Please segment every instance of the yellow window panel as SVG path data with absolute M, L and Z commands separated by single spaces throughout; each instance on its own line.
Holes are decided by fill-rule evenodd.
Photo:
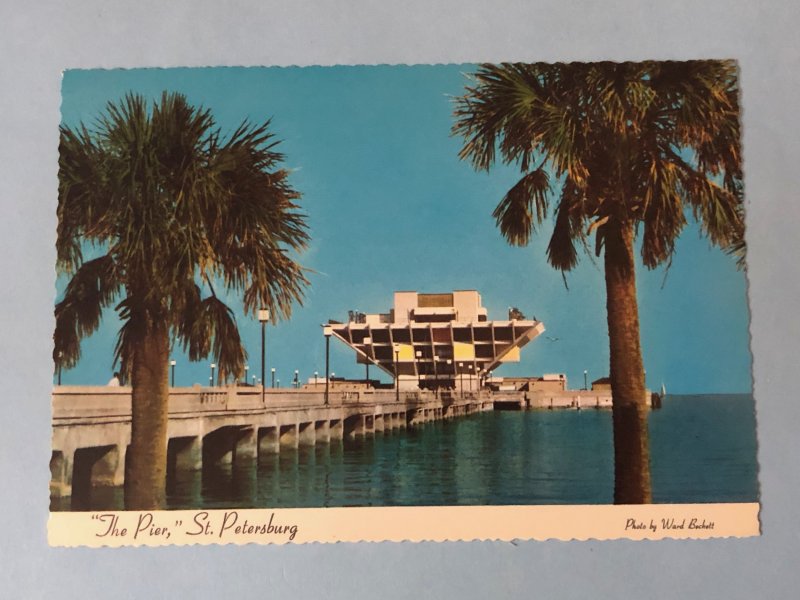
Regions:
M 461 360 L 475 360 L 475 350 L 473 345 L 469 343 L 454 342 L 454 358 L 456 361 Z
M 399 347 L 399 351 L 398 360 L 404 362 L 414 361 L 414 352 L 413 345 L 409 344 L 404 344 L 397 344 Z

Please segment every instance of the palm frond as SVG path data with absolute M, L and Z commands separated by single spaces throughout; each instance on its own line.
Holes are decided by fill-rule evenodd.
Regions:
M 557 208 L 553 232 L 547 250 L 548 261 L 552 267 L 564 272 L 572 270 L 577 264 L 578 256 L 575 244 L 576 240 L 583 241 L 584 236 L 581 231 L 581 226 L 583 222 L 581 207 L 582 196 L 571 180 L 567 180 L 562 188 L 561 197 Z
M 80 339 L 90 335 L 99 327 L 103 308 L 111 304 L 119 292 L 120 284 L 113 259 L 110 254 L 82 263 L 75 273 L 66 288 L 63 299 L 56 304 L 55 311 L 56 327 L 54 337 L 54 356 L 61 367 L 72 368 L 80 359 Z
M 548 205 L 547 195 L 550 189 L 548 173 L 541 167 L 524 175 L 508 192 L 497 206 L 492 214 L 503 236 L 513 245 L 522 246 L 527 244 L 536 226 L 546 218 Z
M 214 295 L 195 303 L 185 311 L 179 335 L 179 339 L 192 361 L 202 360 L 213 353 L 219 368 L 218 374 L 220 383 L 232 376 L 237 378 L 242 375 L 246 358 L 246 353 L 242 345 L 233 311 Z
M 641 219 L 643 224 L 642 255 L 644 265 L 652 269 L 670 258 L 674 252 L 675 241 L 686 223 L 678 170 L 673 163 L 653 158 L 648 167 L 648 178 L 642 192 L 642 214 Z

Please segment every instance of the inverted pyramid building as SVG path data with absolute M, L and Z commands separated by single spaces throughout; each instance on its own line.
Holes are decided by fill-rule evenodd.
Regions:
M 377 366 L 398 381 L 401 388 L 455 388 L 458 381 L 479 381 L 503 363 L 520 361 L 520 349 L 546 330 L 542 322 L 527 318 L 518 310 L 510 307 L 508 320 L 489 321 L 486 308 L 482 307 L 480 294 L 474 290 L 462 290 L 449 293 L 420 293 L 413 291 L 394 292 L 394 308 L 384 314 L 366 314 L 350 310 L 348 323 L 329 322 L 333 336 L 354 349 L 359 363 Z

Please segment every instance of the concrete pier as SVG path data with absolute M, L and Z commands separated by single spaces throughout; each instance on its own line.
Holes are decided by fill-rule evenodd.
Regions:
M 317 391 L 264 389 L 265 403 L 261 402 L 262 388 L 238 386 L 203 388 L 170 388 L 167 460 L 168 472 L 194 472 L 211 465 L 232 464 L 298 448 L 339 442 L 344 438 L 383 435 L 437 420 L 452 419 L 488 410 L 565 409 L 609 409 L 612 403 L 610 391 L 565 391 L 437 393 L 422 391 L 400 391 L 399 400 L 393 390 L 348 391 L 330 392 L 326 401 L 325 394 Z M 131 394 L 128 387 L 58 386 L 53 392 L 53 443 L 50 463 L 51 477 L 50 489 L 53 496 L 71 496 L 74 488 L 117 486 L 124 484 L 126 452 L 130 442 Z
M 612 409 L 612 396 L 610 390 L 538 390 L 533 392 L 511 391 L 492 392 L 491 400 L 495 410 L 558 409 Z M 646 391 L 647 406 L 650 406 L 651 393 Z
M 170 388 L 167 459 L 168 473 L 199 471 L 207 466 L 232 464 L 304 446 L 337 442 L 346 437 L 381 435 L 432 421 L 494 409 L 490 392 L 460 395 L 431 393 L 424 391 L 400 392 L 399 399 L 393 390 L 348 391 L 330 392 L 326 401 L 324 393 L 304 390 L 264 390 L 265 403 L 261 402 L 262 388 L 238 386 L 207 388 Z M 50 463 L 51 477 L 50 491 L 53 496 L 71 496 L 75 487 L 121 486 L 124 482 L 126 453 L 130 442 L 131 392 L 129 387 L 59 386 L 53 392 L 53 443 Z

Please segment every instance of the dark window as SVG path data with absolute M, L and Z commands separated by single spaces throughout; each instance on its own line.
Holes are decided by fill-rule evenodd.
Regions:
M 394 357 L 392 348 L 388 346 L 379 346 L 374 348 L 376 358 L 381 361 L 392 361 Z
M 454 341 L 458 342 L 467 343 L 471 343 L 472 339 L 470 329 L 465 327 L 458 327 L 453 329 L 453 335 Z
M 426 328 L 415 328 L 413 331 L 414 342 L 430 342 L 430 331 Z
M 413 318 L 414 322 L 419 323 L 435 323 L 450 322 L 455 319 L 455 315 L 451 314 L 425 315 L 418 315 L 414 314 Z
M 491 335 L 491 331 L 489 327 L 476 327 L 474 330 L 475 341 L 491 341 L 492 339 Z
M 392 335 L 394 342 L 399 343 L 410 343 L 410 334 L 408 329 L 392 329 Z
M 495 340 L 511 341 L 512 337 L 511 327 L 496 327 L 495 330 Z
M 389 343 L 390 339 L 389 338 L 389 334 L 388 330 L 384 329 L 377 329 L 372 331 L 372 335 L 373 343 Z
M 450 333 L 449 329 L 441 328 L 436 328 L 432 330 L 434 342 L 449 343 L 450 341 Z
M 493 354 L 492 345 L 476 345 L 475 348 L 476 358 L 492 358 Z

